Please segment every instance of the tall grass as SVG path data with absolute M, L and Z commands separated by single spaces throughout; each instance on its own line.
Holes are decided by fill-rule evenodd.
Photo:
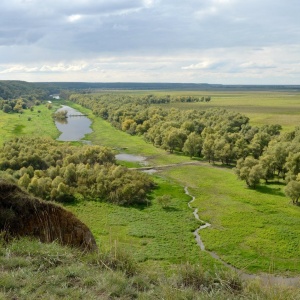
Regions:
M 200 266 L 188 264 L 170 266 L 172 272 L 168 275 L 160 269 L 154 268 L 141 268 L 129 254 L 125 254 L 119 249 L 113 248 L 106 252 L 90 254 L 84 254 L 73 249 L 61 246 L 55 243 L 43 244 L 37 241 L 22 238 L 6 245 L 1 238 L 0 251 L 0 299 L 131 299 L 271 299 L 300 299 L 296 289 L 272 288 L 262 286 L 255 282 L 249 283 L 243 282 L 233 274 L 224 273 L 217 270 L 212 275 Z

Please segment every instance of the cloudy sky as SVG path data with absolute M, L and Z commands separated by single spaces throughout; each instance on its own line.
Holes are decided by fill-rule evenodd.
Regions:
M 182 82 L 236 84 L 300 84 L 300 0 L 128 0 L 0 0 L 0 79 L 14 79 L 30 81 L 77 81 L 100 82 Z

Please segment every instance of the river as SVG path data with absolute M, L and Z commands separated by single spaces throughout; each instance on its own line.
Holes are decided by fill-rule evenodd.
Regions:
M 68 106 L 62 106 L 58 111 L 62 110 L 66 110 L 68 113 L 68 118 L 64 120 L 60 121 L 61 120 L 55 120 L 55 124 L 57 128 L 61 133 L 61 135 L 56 139 L 59 141 L 78 141 L 82 140 L 84 142 L 89 142 L 81 139 L 83 139 L 85 135 L 92 132 L 92 130 L 90 127 L 92 123 L 90 119 L 87 117 L 82 115 L 82 113 Z

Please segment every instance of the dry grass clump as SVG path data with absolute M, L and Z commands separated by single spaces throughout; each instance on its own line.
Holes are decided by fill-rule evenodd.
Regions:
M 6 233 L 6 237 L 32 236 L 37 238 L 43 242 L 48 242 L 57 241 L 64 245 L 76 246 L 84 250 L 96 250 L 97 248 L 95 240 L 88 227 L 75 217 L 72 213 L 67 211 L 61 207 L 52 203 L 43 201 L 37 198 L 31 196 L 12 183 L 0 179 L 0 229 Z

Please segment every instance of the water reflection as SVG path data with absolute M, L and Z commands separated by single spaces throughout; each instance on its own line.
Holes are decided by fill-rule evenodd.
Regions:
M 68 119 L 55 119 L 55 122 L 58 122 L 60 124 L 68 124 Z
M 90 127 L 92 123 L 90 119 L 85 116 L 81 116 L 83 115 L 78 111 L 68 106 L 63 106 L 63 107 L 58 110 L 58 111 L 63 110 L 67 110 L 68 114 L 68 116 L 72 115 L 72 116 L 62 120 L 55 120 L 55 122 L 56 126 L 61 133 L 61 134 L 57 140 L 62 141 L 78 141 L 82 139 L 87 134 L 92 132 L 92 129 Z

